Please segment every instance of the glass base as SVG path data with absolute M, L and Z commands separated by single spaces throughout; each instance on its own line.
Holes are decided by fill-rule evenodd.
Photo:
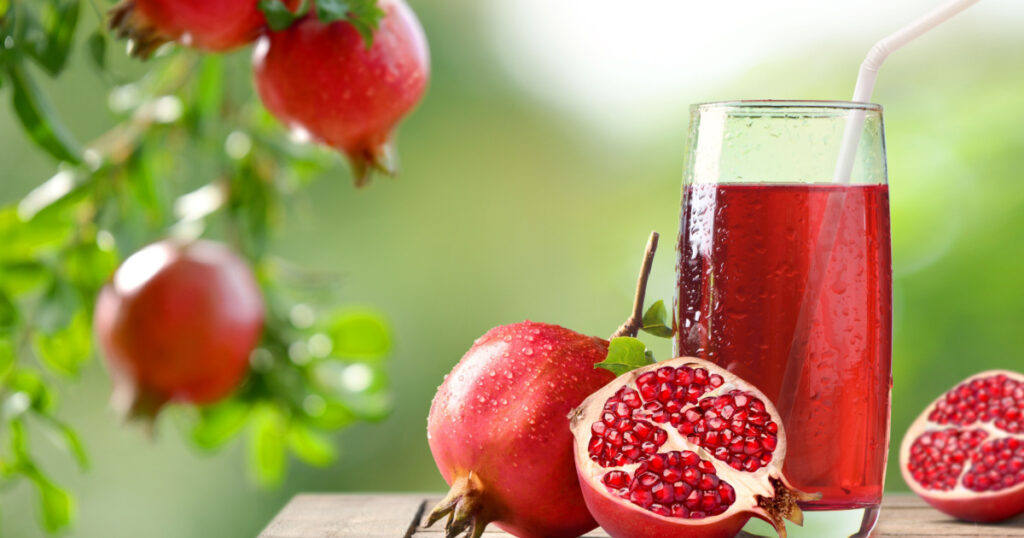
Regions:
M 804 522 L 802 526 L 787 522 L 788 538 L 860 538 L 869 536 L 877 523 L 879 512 L 879 505 L 870 505 L 862 508 L 838 510 L 803 510 Z M 757 518 L 753 518 L 743 529 L 747 536 L 760 536 L 767 537 L 776 536 L 775 532 L 769 524 Z

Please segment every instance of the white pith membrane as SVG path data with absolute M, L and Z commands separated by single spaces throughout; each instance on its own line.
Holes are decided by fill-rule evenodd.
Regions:
M 786 442 L 780 419 L 770 402 L 762 393 L 714 364 L 696 358 L 683 357 L 658 363 L 626 373 L 590 396 L 570 416 L 577 468 L 596 490 L 630 509 L 642 511 L 649 516 L 675 522 L 710 524 L 744 512 L 765 518 L 784 534 L 783 517 L 801 523 L 802 517 L 794 502 L 799 494 L 785 483 L 780 470 L 785 458 Z M 761 451 L 723 452 L 704 442 L 706 436 L 697 431 L 686 436 L 676 425 L 692 424 L 693 412 L 699 412 L 703 418 L 709 416 L 700 406 L 700 401 L 711 400 L 717 416 L 723 407 L 713 405 L 723 396 L 744 395 L 749 416 L 751 407 L 768 416 L 756 441 L 774 437 Z M 636 434 L 633 426 L 642 421 L 653 426 L 643 438 L 657 447 L 641 444 L 640 453 L 633 461 L 607 461 L 606 457 L 592 454 L 597 437 L 605 441 L 610 429 L 617 429 L 617 422 L 609 426 L 604 413 L 611 412 L 621 418 L 621 402 L 607 403 L 624 395 L 629 402 L 631 427 L 625 431 Z M 683 403 L 678 408 L 674 405 L 663 423 L 651 420 L 653 412 L 643 407 L 652 401 L 661 402 L 663 410 L 669 406 L 662 392 L 668 369 L 685 381 L 690 374 L 677 374 L 682 371 L 695 373 L 703 369 L 706 375 L 706 391 L 694 394 L 692 384 L 681 387 L 673 379 L 671 402 Z M 685 478 L 655 461 L 672 464 L 695 459 L 691 454 L 698 456 L 697 473 L 690 472 Z M 742 453 L 742 460 L 754 460 L 757 468 L 751 471 L 736 470 L 728 461 Z M 636 381 L 649 380 L 652 372 L 657 378 L 659 369 L 662 373 L 653 399 L 643 397 L 652 394 Z M 632 498 L 632 491 L 639 490 L 656 490 L 660 497 L 648 505 L 645 493 Z M 753 436 L 733 434 L 731 441 L 746 444 Z M 730 486 L 734 499 L 731 503 L 722 495 L 724 484 Z M 603 435 L 595 435 L 594 423 L 605 423 Z M 636 391 L 641 401 L 639 407 L 632 400 L 631 391 Z M 627 442 L 640 439 L 626 439 L 617 450 L 622 454 Z M 613 487 L 622 483 L 621 473 L 626 473 L 627 481 L 621 488 Z M 734 404 L 729 423 L 740 411 Z M 658 474 L 659 481 L 652 486 L 653 478 L 645 474 Z M 673 468 L 689 469 L 684 465 L 668 465 Z M 725 510 L 705 510 L 712 505 Z M 717 477 L 702 483 L 708 474 Z M 704 501 L 709 495 L 715 502 Z M 632 456 L 637 451 L 627 449 Z
M 982 372 L 963 381 L 930 404 L 909 429 L 901 444 L 900 467 L 905 481 L 916 490 L 936 499 L 959 499 L 968 496 L 976 498 L 993 497 L 1024 488 L 1024 376 L 1014 372 L 997 370 Z

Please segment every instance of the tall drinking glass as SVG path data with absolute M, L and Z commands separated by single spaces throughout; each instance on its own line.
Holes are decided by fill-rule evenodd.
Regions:
M 843 102 L 745 101 L 697 104 L 692 109 L 678 244 L 675 351 L 714 361 L 753 383 L 776 403 L 789 439 L 784 472 L 797 489 L 823 494 L 820 500 L 802 503 L 813 535 L 867 535 L 875 524 L 881 499 L 888 444 L 891 377 L 891 273 L 890 228 L 883 121 L 879 105 Z M 863 113 L 866 117 L 849 183 L 832 182 L 846 124 L 853 113 Z

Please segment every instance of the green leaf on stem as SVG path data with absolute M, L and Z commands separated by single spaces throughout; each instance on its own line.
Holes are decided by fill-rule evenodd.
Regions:
M 65 251 L 62 266 L 69 282 L 79 289 L 91 296 L 103 286 L 117 267 L 118 260 L 116 254 L 112 251 L 102 249 L 94 242 L 76 245 Z
M 33 465 L 27 475 L 35 485 L 39 494 L 39 503 L 41 510 L 43 527 L 50 532 L 56 532 L 70 525 L 74 512 L 74 501 L 69 493 L 55 484 Z
M 40 147 L 56 159 L 76 164 L 80 162 L 80 152 L 77 144 L 60 121 L 52 106 L 19 62 L 14 62 L 7 65 L 7 73 L 12 86 L 12 105 L 18 118 L 29 137 Z
M 191 110 L 191 117 L 197 129 L 207 129 L 211 123 L 220 121 L 221 109 L 224 93 L 224 63 L 222 57 L 215 55 L 205 55 L 201 61 L 198 78 L 196 86 L 195 103 Z
M 37 39 L 28 50 L 30 55 L 50 74 L 55 76 L 61 72 L 65 65 L 70 51 L 78 21 L 80 1 L 76 0 L 49 0 L 43 10 L 43 27 L 44 35 Z
M 107 42 L 105 33 L 98 29 L 91 33 L 87 40 L 87 47 L 90 58 L 97 67 L 102 70 L 106 68 L 106 56 Z
M 52 391 L 43 381 L 39 374 L 32 370 L 21 368 L 13 371 L 7 381 L 7 389 L 12 396 L 19 392 L 24 393 L 28 398 L 29 407 L 35 411 L 45 415 L 52 414 L 56 406 L 56 399 Z
M 285 436 L 287 432 L 285 420 L 277 410 L 269 406 L 264 406 L 254 412 L 255 416 L 252 422 L 250 449 L 250 469 L 257 481 L 263 486 L 270 487 L 279 484 L 283 478 L 286 466 Z
M 18 321 L 19 315 L 17 307 L 6 293 L 0 290 L 0 329 L 10 329 Z
M 346 359 L 352 359 L 364 361 L 375 361 L 387 355 L 391 348 L 391 333 L 390 329 L 382 317 L 371 312 L 365 311 L 354 311 L 340 314 L 329 323 L 327 332 L 332 342 L 332 355 Z
M 309 10 L 309 0 L 302 0 L 297 9 L 293 13 L 282 0 L 259 0 L 257 4 L 260 10 L 263 12 L 269 27 L 274 31 L 281 31 L 288 28 L 296 21 L 304 16 Z
M 58 440 L 74 458 L 81 470 L 85 470 L 89 468 L 89 459 L 83 443 L 77 432 L 64 422 L 51 415 L 43 415 L 42 417 L 46 424 L 51 428 L 58 438 Z
M 215 405 L 205 407 L 200 410 L 200 420 L 192 430 L 192 439 L 200 447 L 206 449 L 213 449 L 221 446 L 233 437 L 245 424 L 249 417 L 249 406 L 236 400 L 231 399 Z
M 675 333 L 668 322 L 668 317 L 666 308 L 663 301 L 659 300 L 650 306 L 648 310 L 644 313 L 642 320 L 643 325 L 642 330 L 657 337 L 669 338 Z
M 289 428 L 287 436 L 287 442 L 291 452 L 304 462 L 310 465 L 321 467 L 329 465 L 336 459 L 337 455 L 336 449 L 329 439 L 298 422 L 293 422 Z
M 38 331 L 34 334 L 33 342 L 35 352 L 45 366 L 54 373 L 69 376 L 78 376 L 81 365 L 88 361 L 92 352 L 92 336 L 90 323 L 87 315 L 83 310 L 79 310 L 65 327 L 49 334 Z
M 79 308 L 79 300 L 74 288 L 63 279 L 55 278 L 47 291 L 40 299 L 34 321 L 37 328 L 46 333 L 54 333 L 68 326 Z
M 5 378 L 13 369 L 16 363 L 15 348 L 10 334 L 0 333 L 0 379 Z
M 632 370 L 655 362 L 652 355 L 648 352 L 644 343 L 636 338 L 628 337 L 617 337 L 610 340 L 608 354 L 604 361 L 595 364 L 595 368 L 603 368 L 610 371 L 617 376 Z
M 386 14 L 377 4 L 377 0 L 317 0 L 316 5 L 317 16 L 322 22 L 347 21 L 360 33 L 363 38 L 367 48 L 372 46 L 374 33 L 378 27 L 380 21 Z

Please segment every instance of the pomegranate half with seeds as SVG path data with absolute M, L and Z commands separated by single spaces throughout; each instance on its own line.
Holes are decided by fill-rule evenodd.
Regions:
M 904 479 L 913 490 L 935 508 L 960 519 L 979 522 L 999 521 L 1024 513 L 1024 375 L 1008 371 L 994 370 L 980 373 L 963 381 L 928 406 L 912 425 L 903 440 L 900 453 L 900 466 Z
M 778 413 L 760 391 L 722 368 L 700 359 L 680 357 L 628 372 L 586 399 L 569 417 L 575 441 L 575 459 L 578 476 L 588 508 L 601 526 L 615 538 L 642 537 L 733 537 L 753 515 L 767 521 L 785 537 L 785 519 L 802 524 L 802 514 L 796 502 L 814 497 L 792 489 L 781 474 L 786 448 L 785 434 Z

